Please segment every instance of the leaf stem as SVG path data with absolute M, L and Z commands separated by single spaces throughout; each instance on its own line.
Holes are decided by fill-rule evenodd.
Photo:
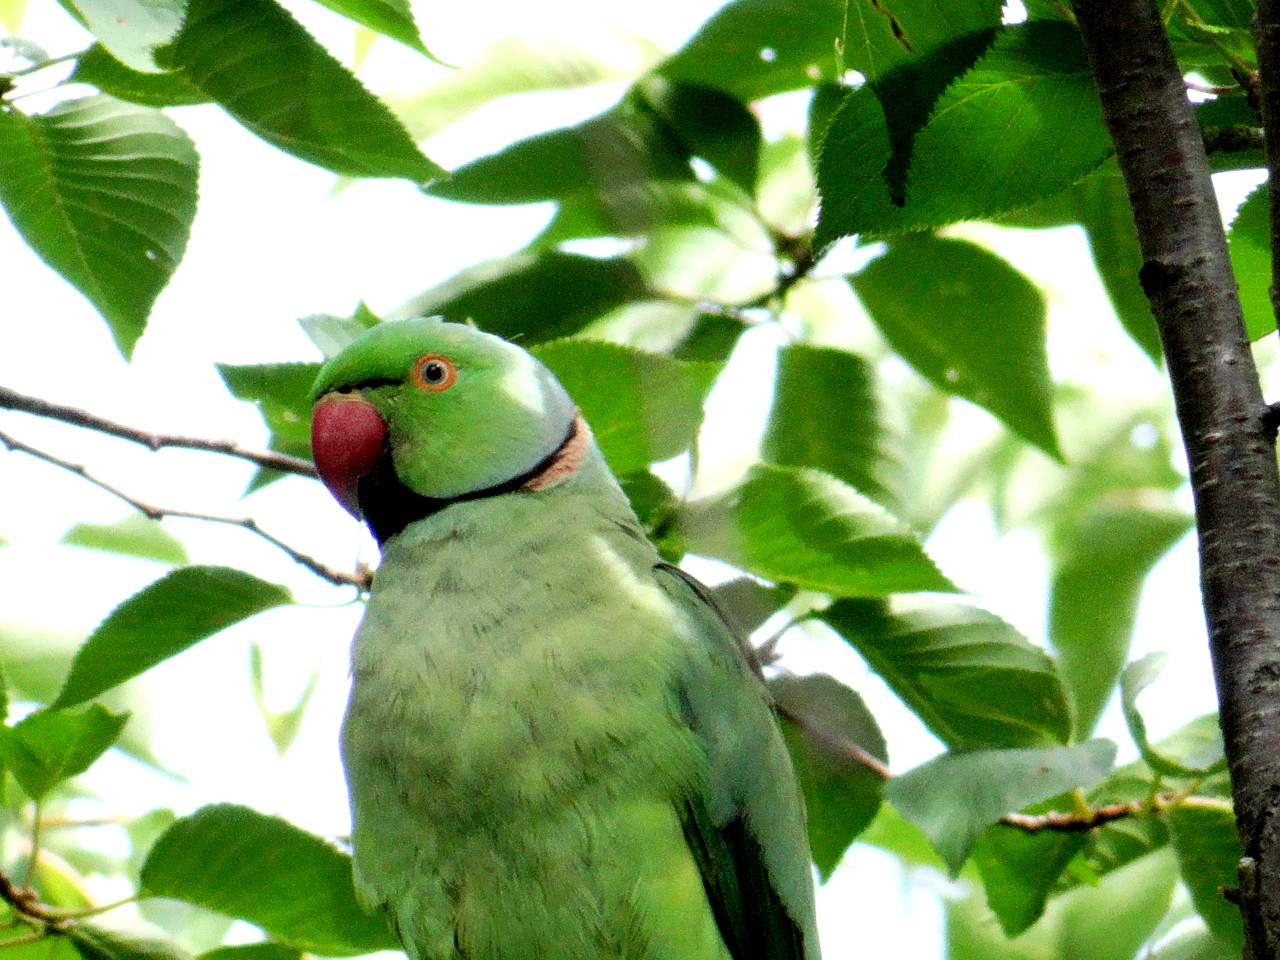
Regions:
M 33 802 L 34 817 L 31 835 L 31 846 L 30 857 L 19 885 L 23 889 L 29 888 L 34 878 L 38 863 L 40 847 L 42 836 L 42 824 L 41 805 L 38 800 Z

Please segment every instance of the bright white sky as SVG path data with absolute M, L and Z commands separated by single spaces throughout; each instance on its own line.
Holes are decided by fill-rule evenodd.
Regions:
M 319 359 L 293 318 L 316 312 L 347 313 L 360 298 L 382 311 L 474 262 L 522 247 L 550 218 L 550 205 L 521 208 L 462 207 L 431 200 L 401 181 L 363 181 L 328 199 L 334 177 L 263 145 L 212 107 L 171 111 L 196 140 L 202 156 L 200 207 L 186 259 L 160 300 L 130 369 L 120 359 L 97 313 L 0 223 L 0 283 L 4 292 L 0 333 L 0 384 L 152 430 L 240 440 L 261 447 L 266 434 L 254 410 L 228 397 L 211 364 Z M 346 689 L 346 649 L 359 615 L 344 591 L 329 588 L 244 531 L 169 520 L 196 562 L 235 565 L 290 586 L 308 607 L 274 611 L 219 636 L 148 674 L 158 756 L 190 781 L 183 787 L 116 757 L 102 761 L 92 777 L 110 814 L 137 814 L 162 803 L 186 812 L 205 802 L 232 800 L 277 813 L 321 834 L 344 834 L 349 826 L 335 740 Z M 19 455 L 0 456 L 0 535 L 14 546 L 0 549 L 0 620 L 85 634 L 119 601 L 163 573 L 159 566 L 61 546 L 56 542 L 74 521 L 114 522 L 129 512 L 121 503 L 72 476 Z M 253 468 L 224 458 L 173 450 L 158 455 L 67 427 L 6 413 L 0 424 L 21 440 L 90 465 L 96 473 L 157 504 L 238 516 L 250 513 L 285 540 L 340 567 L 372 554 L 367 540 L 317 484 L 287 479 L 243 502 L 236 499 Z M 479 1 L 420 10 L 423 39 L 443 60 L 462 65 L 502 35 L 540 33 L 605 46 L 616 24 L 674 50 L 719 4 L 714 0 Z M 1086 363 L 1102 362 L 1107 376 L 1143 391 L 1159 383 L 1160 376 L 1115 329 L 1105 298 L 1088 271 L 1082 235 L 1070 230 L 1011 238 L 981 234 L 1041 283 L 1050 301 L 1050 329 L 1058 375 L 1071 377 Z M 823 936 L 833 958 L 856 940 L 860 958 L 932 955 L 942 921 L 933 877 L 903 874 L 890 859 L 860 847 L 821 896 Z M 1214 706 L 1192 544 L 1187 540 L 1155 571 L 1142 612 L 1133 656 L 1160 649 L 1174 654 L 1172 666 L 1142 702 L 1155 736 Z M 966 504 L 949 516 L 928 546 L 945 571 L 1036 640 L 1045 637 L 1045 561 L 1029 533 L 997 538 L 984 508 Z M 562 96 L 522 96 L 484 109 L 425 147 L 432 158 L 449 167 L 547 127 L 574 122 L 610 106 L 624 87 L 612 85 Z M 937 752 L 938 745 L 841 643 L 797 640 L 788 646 L 795 667 L 831 669 L 865 694 L 887 731 L 893 768 L 899 772 Z M 768 370 L 774 344 L 763 331 L 745 346 L 709 409 L 706 459 L 733 459 L 753 442 L 742 420 L 761 422 L 765 409 L 746 410 L 733 381 Z M 323 677 L 300 738 L 283 762 L 276 759 L 251 700 L 247 648 L 254 638 L 265 648 L 268 700 L 282 708 L 291 704 L 314 666 Z M 445 70 L 380 38 L 361 76 L 378 92 L 417 90 Z M 58 56 L 89 42 L 52 0 L 34 0 L 24 33 Z M 288 5 L 341 57 L 349 61 L 353 35 L 343 20 L 299 0 Z M 1116 709 L 1102 726 L 1132 756 Z M 121 835 L 97 829 L 84 841 L 119 846 Z

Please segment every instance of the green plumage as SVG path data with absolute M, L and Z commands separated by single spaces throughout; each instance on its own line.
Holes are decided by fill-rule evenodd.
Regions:
M 574 467 L 544 486 L 485 492 L 555 456 L 573 411 L 552 377 L 523 351 L 464 327 L 410 321 L 374 329 L 325 368 L 316 394 L 354 387 L 386 422 L 396 476 L 407 475 L 395 454 L 397 438 L 431 433 L 435 463 L 415 463 L 408 496 L 433 497 L 430 512 L 387 537 L 371 600 L 352 649 L 353 686 L 341 742 L 351 794 L 356 882 L 362 898 L 386 911 L 414 960 L 818 960 L 811 874 L 800 795 L 762 683 L 701 588 L 661 562 L 588 434 Z M 430 353 L 457 359 L 457 382 L 437 394 L 408 382 L 415 360 Z M 438 494 L 458 472 L 487 477 L 473 499 L 441 500 Z M 388 362 L 378 344 L 393 336 L 404 342 L 403 358 Z M 492 460 L 490 437 L 505 436 L 497 464 L 470 462 L 476 449 Z M 442 411 L 450 401 L 469 411 L 464 421 Z M 498 361 L 484 374 L 464 356 Z M 361 487 L 363 504 L 386 485 Z

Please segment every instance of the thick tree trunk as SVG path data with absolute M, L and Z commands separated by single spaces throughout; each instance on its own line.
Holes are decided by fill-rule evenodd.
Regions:
M 1280 477 L 1277 473 L 1275 436 L 1252 359 L 1204 149 L 1160 15 L 1152 0 L 1077 0 L 1074 6 L 1133 208 L 1144 261 L 1141 278 L 1157 319 L 1190 467 L 1200 545 L 1202 590 L 1240 836 L 1246 853 L 1240 870 L 1249 958 L 1258 960 L 1280 956 Z

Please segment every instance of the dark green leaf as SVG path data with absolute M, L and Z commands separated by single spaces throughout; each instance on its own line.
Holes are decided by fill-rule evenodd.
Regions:
M 675 493 L 659 478 L 647 470 L 641 470 L 617 476 L 619 483 L 630 502 L 638 518 L 652 538 L 656 529 L 666 522 L 677 501 Z
M 162 65 L 180 73 L 252 132 L 283 151 L 342 175 L 357 177 L 395 177 L 423 183 L 446 174 L 444 170 L 422 155 L 399 121 L 274 0 L 190 0 L 182 29 L 161 55 Z
M 208 637 L 259 612 L 293 602 L 289 590 L 236 569 L 210 566 L 190 566 L 175 570 L 143 589 L 113 610 L 81 647 L 54 706 L 63 707 L 79 704 L 143 672 Z
M 531 351 L 556 375 L 582 412 L 614 473 L 625 474 L 684 453 L 695 441 L 702 422 L 704 400 L 721 369 L 719 364 L 690 363 L 604 341 L 569 339 L 540 344 Z
M 1067 743 L 1071 732 L 1070 707 L 1052 659 L 1006 622 L 981 608 L 924 598 L 896 598 L 891 605 L 882 601 L 838 601 L 821 614 L 822 619 L 861 653 L 868 663 L 935 735 L 955 751 L 991 746 L 1022 747 Z
M 715 88 L 684 82 L 674 82 L 654 75 L 640 81 L 639 86 L 656 115 L 665 121 L 689 155 L 699 157 L 749 195 L 754 194 L 763 139 L 759 122 L 740 100 Z
M 1223 898 L 1221 888 L 1239 888 L 1237 867 L 1243 854 L 1231 805 L 1224 801 L 1194 798 L 1170 807 L 1165 814 L 1182 879 L 1189 891 L 1197 910 L 1216 937 L 1238 954 L 1244 944 L 1244 932 L 1240 908 Z
M 1001 30 L 992 49 L 938 99 L 927 124 L 916 134 L 903 206 L 895 204 L 884 178 L 867 174 L 884 169 L 892 154 L 892 140 L 882 106 L 869 85 L 849 93 L 826 133 L 817 170 L 822 209 L 814 243 L 819 248 L 849 234 L 902 232 L 991 215 L 1020 206 L 1063 189 L 1090 172 L 1111 153 L 1093 82 L 1074 26 L 1042 20 Z
M 189 563 L 185 548 L 181 542 L 164 530 L 159 521 L 153 520 L 140 513 L 135 513 L 114 524 L 106 525 L 77 523 L 63 536 L 60 543 L 124 555 L 135 556 L 175 565 Z
M 748 328 L 746 323 L 735 317 L 722 313 L 703 312 L 696 315 L 694 322 L 671 352 L 676 359 L 722 363 L 726 362 L 741 336 Z
M 988 904 L 1008 938 L 1018 937 L 1043 915 L 1053 885 L 1067 865 L 1087 843 L 1088 835 L 1082 832 L 1064 833 L 1047 830 L 1029 834 L 1008 826 L 998 824 L 984 831 L 974 845 L 971 856 L 982 878 Z
M 82 922 L 78 922 L 69 928 L 68 935 L 83 960 L 190 960 L 190 954 L 171 941 L 161 939 L 153 935 L 143 937 L 126 935 Z
M 1254 341 L 1276 331 L 1277 321 L 1270 299 L 1271 267 L 1267 188 L 1265 183 L 1253 191 L 1240 207 L 1230 229 L 1228 243 L 1233 270 L 1239 284 L 1239 294 L 1249 340 Z
M 519 337 L 524 346 L 574 334 L 596 318 L 625 303 L 648 298 L 649 293 L 642 275 L 630 262 L 622 259 L 599 259 L 554 251 L 539 253 L 525 252 L 480 264 L 415 297 L 388 315 L 386 319 L 437 315 L 454 322 L 472 321 L 483 330 L 510 339 Z
M 717 558 L 766 579 L 841 596 L 871 596 L 920 591 L 950 592 L 956 589 L 928 557 L 912 532 L 893 516 L 833 477 L 814 470 L 759 465 L 752 467 L 744 484 L 722 496 L 684 505 L 678 516 L 678 530 L 686 551 Z
M 801 677 L 785 675 L 773 678 L 768 685 L 778 709 L 781 726 L 804 794 L 812 856 L 825 883 L 837 866 L 850 844 L 870 824 L 879 809 L 888 760 L 887 748 L 879 727 L 860 696 L 829 675 L 817 674 Z
M 319 0 L 323 5 L 362 26 L 377 33 L 390 37 L 427 56 L 436 59 L 423 44 L 408 0 Z
M 1192 517 L 1180 511 L 1136 509 L 1094 511 L 1059 533 L 1055 550 L 1058 557 L 1050 598 L 1050 638 L 1059 658 L 1060 671 L 1074 701 L 1077 736 L 1087 736 L 1094 728 L 1110 698 L 1118 674 L 1127 659 L 1142 586 L 1151 568 L 1191 527 Z
M 211 805 L 175 822 L 156 843 L 144 863 L 140 884 L 148 894 L 182 899 L 255 924 L 285 945 L 327 956 L 346 956 L 399 947 L 380 915 L 365 913 L 356 902 L 349 858 L 321 839 L 281 820 L 239 805 Z
M 127 714 L 113 714 L 100 705 L 94 704 L 82 712 L 74 713 L 53 709 L 39 710 L 12 727 L 0 727 L 0 759 L 31 798 L 38 801 L 61 782 L 83 773 L 115 742 L 128 718 Z
M 145 326 L 151 307 L 184 255 L 196 204 L 198 158 L 193 143 L 175 123 L 158 111 L 99 95 L 60 103 L 42 116 L 28 117 L 13 109 L 0 111 L 0 201 L 16 229 L 43 260 L 88 298 L 109 324 L 120 352 L 128 358 Z
M 1062 459 L 1053 422 L 1052 389 L 1045 347 L 1045 302 L 1037 287 L 1005 260 L 968 241 L 921 235 L 894 241 L 889 251 L 849 281 L 894 350 L 937 387 L 981 405 L 1021 436 L 1056 459 Z
M 900 468 L 892 452 L 893 442 L 885 428 L 874 367 L 859 355 L 833 348 L 794 344 L 779 351 L 773 403 L 761 448 L 764 460 L 783 466 L 811 467 L 831 474 L 890 511 L 896 510 Z
M 953 875 L 957 875 L 977 838 L 1002 816 L 1076 788 L 1090 789 L 1110 772 L 1117 751 L 1114 742 L 1098 739 L 1077 746 L 1014 750 L 986 750 L 945 754 L 888 781 L 884 794 L 897 810 L 927 833 Z
M 268 941 L 256 943 L 220 947 L 201 954 L 197 960 L 301 960 L 301 951 L 296 948 Z
M 118 60 L 100 44 L 96 44 L 77 59 L 76 66 L 68 81 L 89 84 L 118 99 L 152 107 L 195 105 L 209 102 L 209 97 L 178 74 L 144 72 L 131 69 Z

